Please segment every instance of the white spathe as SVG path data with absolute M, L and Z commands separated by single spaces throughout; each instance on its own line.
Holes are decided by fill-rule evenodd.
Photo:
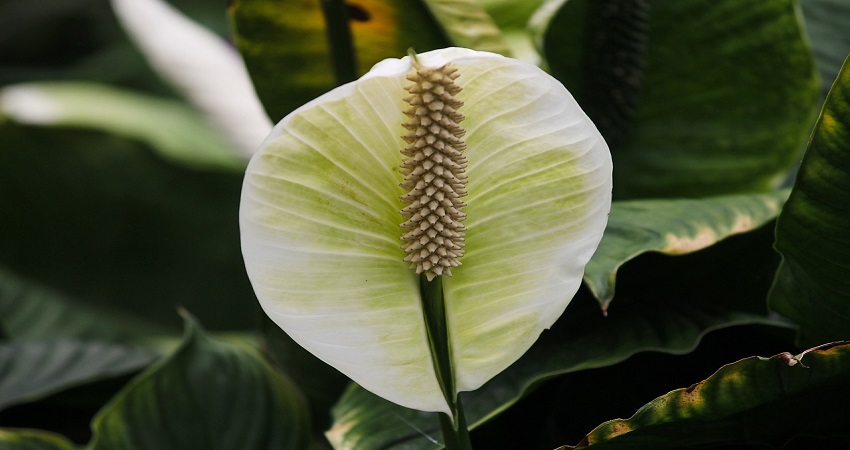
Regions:
M 407 75 L 411 67 L 410 57 L 382 61 L 361 79 L 335 89 L 300 108 L 279 122 L 248 165 L 239 212 L 243 252 L 250 280 L 265 312 L 298 343 L 369 390 L 400 405 L 428 411 L 450 412 L 435 375 L 425 330 L 417 275 L 405 263 L 401 239 L 401 155 Z M 562 313 L 580 285 L 585 265 L 601 240 L 611 203 L 612 163 L 606 143 L 566 89 L 555 79 L 531 64 L 493 54 L 453 48 L 417 55 L 420 65 L 434 68 L 450 62 L 458 68 L 465 122 L 468 164 L 466 253 L 451 277 L 443 278 L 453 368 L 458 391 L 474 390 L 517 360 Z
M 257 96 L 243 62 L 237 52 L 218 36 L 186 17 L 169 4 L 161 0 L 112 0 L 112 6 L 121 24 L 149 61 L 162 77 L 174 86 L 209 119 L 240 153 L 249 158 L 273 126 Z

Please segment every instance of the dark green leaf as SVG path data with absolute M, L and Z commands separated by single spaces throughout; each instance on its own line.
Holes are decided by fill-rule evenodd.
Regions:
M 164 329 L 137 319 L 116 310 L 98 309 L 50 289 L 37 285 L 0 268 L 0 323 L 10 339 L 17 340 L 43 340 L 69 338 L 80 340 L 125 341 L 147 337 L 164 332 Z
M 605 310 L 614 296 L 614 289 L 617 270 L 624 263 L 643 253 L 652 251 L 673 255 L 681 255 L 703 249 L 729 236 L 754 230 L 775 217 L 788 195 L 787 190 L 772 193 L 718 197 L 690 200 L 639 200 L 614 202 L 605 233 L 599 247 L 585 270 L 584 280 Z
M 784 257 L 770 296 L 770 307 L 800 324 L 800 340 L 808 344 L 850 337 L 850 239 L 847 234 L 850 229 L 850 64 L 846 61 L 830 92 L 815 128 L 791 194 L 778 220 L 776 235 L 776 248 Z
M 306 409 L 300 394 L 291 383 L 282 377 L 252 349 L 220 343 L 207 338 L 192 318 L 186 318 L 186 337 L 176 352 L 135 379 L 95 417 L 93 423 L 94 437 L 90 449 L 126 449 L 306 449 L 310 447 L 310 431 Z
M 845 0 L 800 0 L 801 6 L 806 27 L 813 49 L 815 60 L 821 76 L 822 93 L 825 97 L 837 75 L 847 54 L 850 53 L 850 3 Z
M 44 431 L 22 429 L 0 428 L 0 449 L 7 450 L 73 450 L 77 448 L 67 439 L 59 435 Z
M 276 122 L 294 109 L 334 87 L 333 71 L 320 2 L 311 0 L 234 0 L 230 8 L 230 18 L 235 34 L 235 40 L 244 58 L 259 96 L 272 120 Z M 360 74 L 366 73 L 374 64 L 386 58 L 398 58 L 406 55 L 408 48 L 413 47 L 419 52 L 445 47 L 448 43 L 422 3 L 416 0 L 396 0 L 390 1 L 363 0 L 348 4 L 351 30 Z
M 86 304 L 130 315 L 176 331 L 180 328 L 173 311 L 178 304 L 194 311 L 214 329 L 242 329 L 255 326 L 259 310 L 243 267 L 239 244 L 237 214 L 242 175 L 228 171 L 207 171 L 171 164 L 137 142 L 88 131 L 25 127 L 0 124 L 0 191 L 2 232 L 0 236 L 0 264 L 38 285 L 46 285 Z
M 67 0 L 60 2 L 40 3 L 4 1 L 0 3 L 0 56 L 0 85 L 36 80 L 74 79 L 115 83 L 167 93 L 168 88 L 154 75 L 138 51 L 130 44 L 117 23 L 107 1 L 77 0 Z
M 679 354 L 691 351 L 705 334 L 713 330 L 736 325 L 757 324 L 788 327 L 785 323 L 767 315 L 764 299 L 779 258 L 770 247 L 773 240 L 772 227 L 767 226 L 751 233 L 731 237 L 699 252 L 675 257 L 657 254 L 645 254 L 621 267 L 618 283 L 618 296 L 605 318 L 589 291 L 581 290 L 562 316 L 521 359 L 478 390 L 462 395 L 469 423 L 474 428 L 516 403 L 522 396 L 544 380 L 563 374 L 617 364 L 639 352 L 652 351 Z M 428 449 L 437 447 L 424 436 L 439 437 L 436 417 L 432 414 L 410 411 L 387 402 L 355 386 L 346 393 L 334 409 L 335 424 L 327 434 L 331 442 L 344 448 L 373 449 Z
M 812 56 L 801 27 L 795 0 L 779 0 L 753 3 L 736 0 L 679 1 L 675 0 L 603 1 L 572 0 L 555 10 L 543 34 L 543 50 L 552 70 L 574 94 L 608 140 L 614 156 L 614 190 L 618 198 L 657 197 L 693 197 L 767 191 L 780 184 L 800 151 L 816 107 L 818 84 Z
M 795 356 L 785 352 L 770 358 L 752 357 L 724 366 L 709 378 L 687 388 L 678 389 L 656 399 L 641 408 L 631 418 L 612 420 L 601 425 L 587 435 L 577 448 L 608 449 L 665 449 L 726 444 L 763 443 L 777 445 L 796 434 L 816 434 L 845 425 L 850 421 L 850 409 L 841 407 L 850 401 L 850 344 L 815 350 Z
M 73 386 L 126 374 L 141 369 L 155 359 L 151 351 L 138 347 L 107 343 L 66 340 L 62 341 L 30 342 L 12 342 L 0 344 L 0 410 L 13 404 L 34 400 Z
M 350 380 L 344 375 L 309 352 L 299 345 L 268 318 L 264 318 L 263 325 L 264 351 L 270 356 L 276 367 L 296 384 L 309 402 L 314 428 L 319 434 L 331 426 L 330 410 L 340 397 Z

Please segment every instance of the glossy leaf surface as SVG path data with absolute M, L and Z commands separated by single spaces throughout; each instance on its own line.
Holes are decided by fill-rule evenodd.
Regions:
M 704 0 L 698 1 L 648 0 L 631 2 L 574 0 L 549 2 L 537 23 L 546 57 L 554 75 L 563 81 L 598 126 L 611 146 L 615 162 L 615 198 L 696 197 L 767 191 L 777 187 L 785 178 L 805 140 L 816 108 L 819 86 L 810 49 L 803 31 L 796 1 L 788 0 L 750 3 L 733 0 Z
M 657 252 L 673 255 L 680 255 L 694 252 L 712 245 L 728 236 L 751 231 L 762 226 L 777 215 L 788 194 L 787 190 L 773 193 L 718 197 L 694 200 L 639 200 L 614 202 L 606 231 L 598 249 L 586 267 L 584 279 L 590 289 L 606 310 L 613 297 L 617 271 L 621 265 L 645 252 Z
M 847 232 L 850 228 L 850 65 L 846 61 L 830 92 L 815 128 L 789 199 L 778 220 L 776 248 L 784 257 L 770 297 L 770 307 L 800 324 L 800 340 L 808 344 L 850 337 L 850 240 Z
M 0 326 L 11 340 L 20 341 L 40 341 L 58 339 L 96 340 L 118 342 L 123 342 L 165 332 L 165 328 L 161 328 L 151 323 L 111 311 L 96 308 L 74 299 L 55 290 L 50 289 L 13 274 L 7 270 L 0 270 Z
M 94 381 L 126 374 L 141 369 L 154 360 L 153 352 L 136 346 L 68 340 L 61 341 L 21 342 L 0 343 L 0 409 L 19 403 L 34 400 L 71 387 Z
M 752 357 L 724 366 L 710 377 L 689 387 L 675 390 L 650 402 L 628 419 L 619 419 L 604 423 L 591 432 L 576 448 L 605 449 L 668 449 L 706 445 L 757 443 L 779 445 L 791 436 L 828 430 L 847 423 L 850 413 L 846 408 L 829 408 L 824 405 L 842 405 L 850 401 L 850 345 L 843 344 L 795 356 L 787 352 L 770 358 Z
M 216 342 L 207 337 L 193 319 L 186 319 L 186 332 L 183 343 L 171 356 L 153 366 L 134 380 L 97 414 L 93 422 L 94 438 L 89 447 L 93 450 L 120 448 L 130 450 L 138 449 L 195 448 L 221 449 L 244 448 L 277 448 L 308 449 L 311 444 L 306 409 L 296 388 L 283 378 L 253 349 Z

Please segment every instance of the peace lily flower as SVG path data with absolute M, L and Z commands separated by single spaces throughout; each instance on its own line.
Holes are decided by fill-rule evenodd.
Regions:
M 518 359 L 563 312 L 581 283 L 584 267 L 600 241 L 611 203 L 611 158 L 603 138 L 564 87 L 536 66 L 494 54 L 451 48 L 381 62 L 359 80 L 340 87 L 299 108 L 276 125 L 249 163 L 243 187 L 240 214 L 243 252 L 248 274 L 264 311 L 299 344 L 370 391 L 406 407 L 451 414 L 451 407 L 441 389 L 423 314 L 422 284 L 438 276 L 442 284 L 454 393 L 477 388 Z

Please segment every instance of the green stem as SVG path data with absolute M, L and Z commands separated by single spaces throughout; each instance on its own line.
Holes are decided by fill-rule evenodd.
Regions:
M 451 357 L 442 283 L 442 277 L 438 276 L 430 282 L 423 273 L 420 278 L 420 287 L 426 324 L 433 361 L 438 375 L 438 380 L 443 393 L 452 411 L 452 415 L 438 414 L 443 436 L 446 450 L 472 450 L 466 422 L 459 397 L 455 393 L 454 377 L 451 362 Z
M 337 86 L 353 81 L 358 78 L 355 54 L 349 21 L 348 11 L 344 0 L 322 0 L 321 3 L 326 22 L 328 39 L 331 52 L 331 61 Z
M 459 396 L 456 402 L 453 406 L 454 418 L 442 413 L 438 414 L 446 450 L 472 450 L 471 443 L 465 418 Z

